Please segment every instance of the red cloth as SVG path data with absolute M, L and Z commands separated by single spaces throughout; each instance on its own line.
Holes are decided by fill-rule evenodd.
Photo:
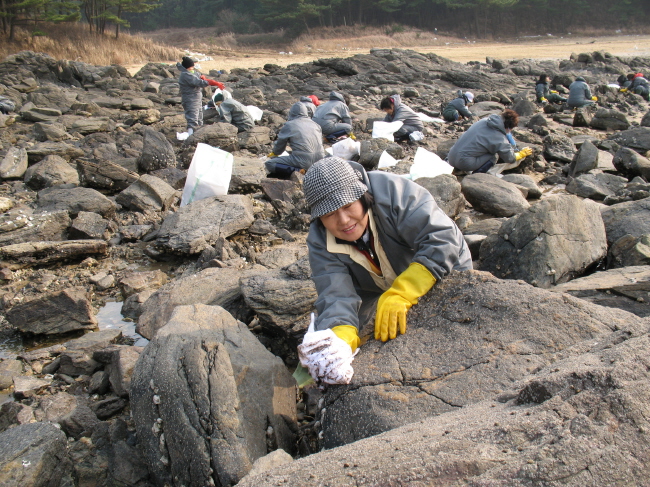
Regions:
M 644 76 L 643 73 L 638 73 L 632 78 L 634 79 L 639 77 L 643 77 Z
M 313 95 L 311 95 L 307 97 L 310 98 L 315 106 L 319 106 L 321 103 L 317 96 Z

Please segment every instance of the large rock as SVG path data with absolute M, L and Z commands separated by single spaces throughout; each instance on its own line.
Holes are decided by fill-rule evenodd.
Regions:
M 73 260 L 80 260 L 88 256 L 101 256 L 108 253 L 108 244 L 103 240 L 67 240 L 62 242 L 30 242 L 14 244 L 0 247 L 0 266 L 6 267 L 13 270 L 36 265 L 45 265 L 57 262 Z
M 525 189 L 527 193 L 527 199 L 539 199 L 542 195 L 542 191 L 533 178 L 527 175 L 521 174 L 512 173 L 510 174 L 503 174 L 502 180 L 516 185 Z
M 634 150 L 627 147 L 621 147 L 616 153 L 614 157 L 613 162 L 617 169 L 632 177 L 636 176 L 640 176 L 647 180 L 650 180 L 650 160 L 642 156 Z
M 547 159 L 556 160 L 567 163 L 571 163 L 576 153 L 576 149 L 574 143 L 566 136 L 553 134 L 547 136 L 543 139 L 544 155 Z
M 569 169 L 569 175 L 572 177 L 582 174 L 594 169 L 598 166 L 598 159 L 599 151 L 596 146 L 589 141 L 585 141 L 575 155 Z
M 401 160 L 404 156 L 403 149 L 399 144 L 393 143 L 383 138 L 374 138 L 369 140 L 364 140 L 360 142 L 360 157 L 358 162 L 368 170 L 372 170 L 377 168 L 381 154 L 385 151 L 397 160 Z
M 148 172 L 176 165 L 176 157 L 172 145 L 163 134 L 150 128 L 145 128 L 144 132 L 142 153 L 138 159 L 138 169 L 144 172 Z
M 216 242 L 219 237 L 227 237 L 250 226 L 254 220 L 252 203 L 249 197 L 240 195 L 227 195 L 223 196 L 202 199 L 180 208 L 173 214 L 167 217 L 162 224 L 155 242 L 156 247 L 165 252 L 169 252 L 185 254 L 198 254 Z
M 508 217 L 518 214 L 525 210 L 530 206 L 520 189 L 515 185 L 488 174 L 477 173 L 466 176 L 462 182 L 462 190 L 463 194 L 469 203 L 478 211 L 500 217 Z
M 430 178 L 418 178 L 415 182 L 428 190 L 434 198 L 438 205 L 450 218 L 455 219 L 459 214 L 465 210 L 466 202 L 461 190 L 461 185 L 453 175 L 445 174 Z
M 635 237 L 631 235 L 626 235 L 617 240 L 611 245 L 608 256 L 608 267 L 612 268 L 643 265 L 650 265 L 650 234 L 645 234 L 639 237 Z
M 526 211 L 506 221 L 500 228 L 497 234 L 489 236 L 483 243 L 480 250 L 480 269 L 489 271 L 498 277 L 512 279 L 520 279 L 543 288 L 571 279 L 583 273 L 585 269 L 605 256 L 607 251 L 605 230 L 598 206 L 593 203 L 584 202 L 575 196 L 564 196 L 558 195 L 544 199 Z
M 132 381 L 131 406 L 139 440 L 157 485 L 235 485 L 250 469 L 253 462 L 268 453 L 268 444 L 290 452 L 294 451 L 294 439 L 289 426 L 295 421 L 295 382 L 281 360 L 267 351 L 243 323 L 237 321 L 221 307 L 197 305 L 180 307 L 146 348 L 136 366 Z
M 648 454 L 648 372 L 645 362 L 650 341 L 646 329 L 612 333 L 570 348 L 554 363 L 538 371 L 525 381 L 508 384 L 505 393 L 436 417 L 420 418 L 413 424 L 339 448 L 312 455 L 254 477 L 245 478 L 237 487 L 263 487 L 279 485 L 415 485 L 475 486 L 500 485 L 518 486 L 533 485 L 580 487 L 587 485 L 639 485 L 639 480 L 650 475 L 649 464 L 643 460 Z
M 626 202 L 613 205 L 602 209 L 602 218 L 604 222 L 607 235 L 607 241 L 611 244 L 626 235 L 631 235 L 637 237 L 650 233 L 650 197 L 636 201 Z
M 0 163 L 0 178 L 5 179 L 22 178 L 28 167 L 28 158 L 26 149 L 16 147 L 12 147 L 8 149 Z
M 32 216 L 31 211 L 11 210 L 10 220 L 3 222 L 6 223 L 8 228 L 3 228 L 4 231 L 0 232 L 0 246 L 37 241 L 57 241 L 66 240 L 67 236 L 67 230 L 71 223 L 71 220 L 67 211 L 57 211 L 40 215 L 36 215 Z
M 317 295 L 315 287 L 310 277 L 310 269 L 307 256 L 294 263 L 279 270 L 272 270 L 243 277 L 240 281 L 242 294 L 248 306 L 253 309 L 259 318 L 262 326 L 275 335 L 280 332 L 290 336 L 294 336 L 303 332 L 308 324 L 304 319 L 312 309 Z
M 523 379 L 557 359 L 555 354 L 576 343 L 603 335 L 618 329 L 643 323 L 641 319 L 626 312 L 587 304 L 578 299 L 538 289 L 520 281 L 503 281 L 483 272 L 470 271 L 448 275 L 409 312 L 407 333 L 385 344 L 371 339 L 361 349 L 353 363 L 355 372 L 351 385 L 328 388 L 324 398 L 325 413 L 320 413 L 324 447 L 329 448 L 352 442 L 426 417 L 460 409 L 482 400 L 491 399 L 509 389 L 515 381 Z
M 91 188 L 77 187 L 64 189 L 54 188 L 49 188 L 39 191 L 37 197 L 37 209 L 44 212 L 53 212 L 61 210 L 67 211 L 72 217 L 76 217 L 80 212 L 92 212 L 97 213 L 105 217 L 110 217 L 115 213 L 116 207 L 115 203 L 97 191 Z
M 77 165 L 83 186 L 104 190 L 115 191 L 121 191 L 140 178 L 138 174 L 118 164 L 108 160 L 103 160 L 100 162 L 95 162 L 87 160 L 78 160 Z
M 23 332 L 34 334 L 60 334 L 72 331 L 93 329 L 97 327 L 97 322 L 90 301 L 87 296 L 85 288 L 70 288 L 65 290 L 51 293 L 39 298 L 16 305 L 6 313 L 6 317 L 10 324 Z
M 626 178 L 606 173 L 598 174 L 581 174 L 576 178 L 571 180 L 566 186 L 567 192 L 572 193 L 584 198 L 589 198 L 595 200 L 604 200 L 607 196 L 612 195 L 625 188 L 628 182 Z
M 599 108 L 590 123 L 590 127 L 603 130 L 616 131 L 627 130 L 630 125 L 625 115 L 620 111 L 613 109 Z
M 50 423 L 32 423 L 18 426 L 10 429 L 0 434 L 0 486 L 61 487 L 74 485 L 73 476 L 73 465 L 67 451 L 67 442 L 65 434 L 59 429 Z
M 27 185 L 34 189 L 38 190 L 56 185 L 69 184 L 78 185 L 80 180 L 77 171 L 61 157 L 56 155 L 51 155 L 46 157 L 41 161 L 28 168 L 24 174 L 24 180 Z
M 204 143 L 213 147 L 217 147 L 230 152 L 237 151 L 239 147 L 237 135 L 238 131 L 237 127 L 229 123 L 217 123 L 215 124 L 203 126 L 185 141 L 183 150 L 181 156 L 182 160 L 186 168 L 190 164 L 195 150 L 198 143 Z
M 54 141 L 56 142 L 66 140 L 70 138 L 70 136 L 67 132 L 66 127 L 60 123 L 50 123 L 38 122 L 34 124 L 33 129 L 34 135 L 37 141 L 41 142 L 50 141 Z
M 67 435 L 77 439 L 83 436 L 90 437 L 99 421 L 82 396 L 77 396 L 69 394 L 65 392 L 60 392 L 53 395 L 48 395 L 41 398 L 35 415 L 38 420 L 43 420 L 59 424 L 61 428 Z
M 119 397 L 128 397 L 130 393 L 133 373 L 136 363 L 143 349 L 137 346 L 120 346 L 118 345 L 111 348 L 99 351 L 94 354 L 94 357 L 106 364 L 105 370 L 109 377 L 109 381 L 112 389 Z
M 263 146 L 271 143 L 270 135 L 271 131 L 270 127 L 262 126 L 255 126 L 250 130 L 238 133 L 237 137 L 240 148 L 245 149 L 259 149 Z
M 44 142 L 38 143 L 28 149 L 27 150 L 29 163 L 35 163 L 50 155 L 56 155 L 61 157 L 67 161 L 85 156 L 83 150 L 70 144 L 63 142 L 56 142 L 48 141 Z
M 69 231 L 69 239 L 103 239 L 107 238 L 109 228 L 111 227 L 111 222 L 103 218 L 99 214 L 90 212 L 85 212 L 81 211 L 73 221 Z
M 142 312 L 138 320 L 136 331 L 143 336 L 150 339 L 155 335 L 156 331 L 166 324 L 176 307 L 182 305 L 204 304 L 223 307 L 235 315 L 242 314 L 241 305 L 242 307 L 239 279 L 242 273 L 234 268 L 207 268 L 193 275 L 176 279 L 161 287 L 150 296 L 142 306 Z
M 650 150 L 650 127 L 637 127 L 619 132 L 618 132 L 611 136 L 610 139 L 618 143 L 619 145 L 643 151 L 647 151 Z
M 241 194 L 254 193 L 261 190 L 261 182 L 266 176 L 266 170 L 263 163 L 258 158 L 244 157 L 236 157 L 234 159 L 229 189 L 229 193 L 237 193 Z
M 164 211 L 170 207 L 176 195 L 176 190 L 160 178 L 146 174 L 116 196 L 117 203 L 133 211 L 139 211 L 143 212 L 150 211 Z

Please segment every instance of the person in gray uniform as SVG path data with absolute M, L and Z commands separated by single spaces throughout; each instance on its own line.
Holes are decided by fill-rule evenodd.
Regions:
M 194 61 L 188 57 L 183 57 L 181 63 L 177 63 L 177 68 L 180 72 L 178 81 L 180 87 L 181 101 L 187 123 L 187 131 L 191 134 L 203 124 L 202 97 L 202 89 L 210 85 L 207 80 L 201 79 L 201 75 L 194 67 Z
M 345 96 L 337 92 L 333 91 L 329 95 L 329 100 L 317 107 L 312 119 L 321 126 L 322 132 L 328 141 L 333 141 L 342 136 L 349 135 L 353 138 L 351 121 L 351 117 Z
M 309 118 L 313 118 L 315 112 L 317 107 L 321 104 L 320 100 L 314 95 L 310 95 L 308 96 L 301 96 L 299 100 L 301 102 L 307 107 L 308 113 Z
M 498 157 L 506 164 L 510 164 L 520 161 L 527 156 L 532 155 L 532 150 L 526 147 L 517 153 L 507 136 L 518 123 L 518 114 L 512 110 L 507 109 L 500 115 L 493 114 L 474 123 L 458 140 L 451 149 L 447 158 L 450 165 L 459 170 L 476 173 L 485 173 L 495 165 Z
M 642 73 L 636 73 L 630 81 L 629 91 L 639 95 L 647 101 L 649 100 L 650 90 L 650 86 L 648 80 L 644 77 Z
M 542 74 L 537 82 L 535 87 L 537 99 L 538 103 L 563 103 L 567 101 L 567 99 L 559 95 L 559 93 L 555 90 L 551 90 L 549 83 L 550 83 L 549 78 L 546 74 Z
M 443 119 L 448 122 L 453 122 L 462 119 L 470 119 L 474 118 L 474 114 L 471 113 L 467 107 L 473 103 L 474 97 L 473 93 L 469 92 L 462 93 L 462 90 L 458 90 L 456 98 L 447 104 L 442 113 Z
M 588 85 L 583 77 L 577 77 L 575 81 L 569 86 L 569 96 L 567 102 L 568 106 L 572 108 L 579 108 L 585 106 L 593 105 L 597 101 L 597 97 L 593 96 Z
M 439 281 L 452 271 L 473 269 L 470 252 L 461 232 L 451 219 L 441 210 L 429 192 L 417 184 L 400 176 L 380 171 L 366 172 L 361 165 L 334 157 L 329 157 L 314 164 L 304 178 L 304 193 L 311 210 L 311 223 L 307 241 L 312 276 L 318 296 L 315 305 L 318 315 L 315 321 L 315 330 L 330 330 L 354 351 L 360 343 L 358 330 L 376 314 L 374 333 L 376 339 L 386 341 L 406 332 L 406 317 L 410 308 Z M 327 357 L 327 350 L 318 352 Z
M 293 171 L 299 171 L 303 173 L 312 166 L 312 164 L 326 156 L 322 141 L 322 132 L 320 126 L 311 120 L 308 114 L 308 109 L 303 102 L 297 102 L 290 109 L 288 119 L 280 131 L 268 159 L 265 163 L 266 168 L 270 175 L 278 177 L 289 177 Z M 286 156 L 279 156 L 285 149 L 287 144 L 291 146 L 292 152 Z
M 225 122 L 230 123 L 238 128 L 238 133 L 250 130 L 254 127 L 254 120 L 244 105 L 234 99 L 230 93 L 224 90 L 220 93 L 216 93 L 213 97 L 214 103 L 218 108 L 221 119 Z
M 15 110 L 15 104 L 12 100 L 7 97 L 3 96 L 0 96 L 0 113 L 5 114 L 5 115 Z
M 424 130 L 424 126 L 418 115 L 409 107 L 401 102 L 401 97 L 397 94 L 384 98 L 380 103 L 380 109 L 386 113 L 384 121 L 386 122 L 403 121 L 402 127 L 393 134 L 395 141 L 399 141 L 408 140 L 411 133 Z

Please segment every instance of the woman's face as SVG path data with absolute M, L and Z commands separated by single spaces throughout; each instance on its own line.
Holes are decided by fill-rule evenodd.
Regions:
M 390 107 L 392 108 L 389 108 L 381 109 L 390 116 L 392 116 L 394 113 L 394 107 Z
M 364 208 L 360 200 L 358 200 L 334 211 L 321 216 L 320 219 L 324 226 L 328 230 L 337 238 L 347 241 L 357 241 L 364 233 L 368 224 L 368 213 Z

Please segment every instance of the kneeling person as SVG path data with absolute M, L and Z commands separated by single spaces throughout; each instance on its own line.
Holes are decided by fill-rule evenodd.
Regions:
M 387 122 L 403 121 L 402 127 L 393 134 L 395 141 L 409 140 L 409 135 L 414 132 L 419 131 L 423 131 L 424 125 L 416 113 L 409 107 L 401 103 L 401 97 L 397 93 L 389 97 L 384 98 L 380 104 L 380 109 L 386 113 L 384 121 Z
M 224 90 L 220 93 L 216 93 L 213 98 L 214 103 L 219 108 L 220 119 L 237 127 L 239 133 L 250 130 L 254 128 L 254 120 L 244 105 L 234 99 L 230 93 Z

